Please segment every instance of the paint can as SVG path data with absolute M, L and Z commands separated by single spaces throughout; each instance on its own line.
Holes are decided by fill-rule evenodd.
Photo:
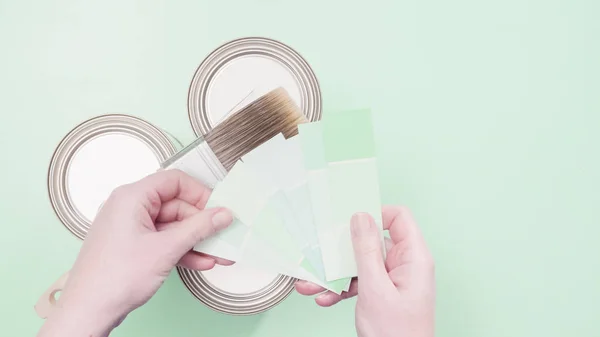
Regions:
M 83 240 L 98 210 L 115 187 L 141 179 L 147 175 L 155 172 L 160 168 L 160 164 L 176 153 L 180 145 L 172 136 L 148 122 L 133 116 L 121 114 L 109 114 L 92 118 L 74 127 L 62 140 L 54 151 L 48 170 L 48 194 L 55 213 L 66 228 L 79 239 Z
M 281 42 L 266 38 L 250 37 L 233 40 L 218 47 L 203 60 L 197 69 L 191 82 L 188 94 L 188 114 L 194 133 L 198 136 L 204 136 L 228 116 L 275 88 L 283 86 L 306 116 L 309 121 L 321 120 L 322 101 L 320 89 L 316 76 L 309 65 L 298 52 Z M 236 263 L 232 266 L 217 266 L 211 270 L 201 272 L 180 267 L 177 268 L 180 278 L 191 293 L 205 305 L 216 311 L 231 315 L 252 315 L 261 313 L 271 309 L 283 301 L 294 289 L 295 279 L 288 276 L 268 273 Z
M 159 170 L 162 163 L 183 147 L 177 139 L 163 130 L 144 120 L 130 115 L 120 114 L 108 114 L 95 117 L 85 121 L 74 127 L 60 142 L 53 153 L 48 170 L 48 192 L 50 201 L 55 213 L 64 226 L 77 238 L 83 240 L 98 211 L 114 189 L 118 186 L 136 181 Z M 47 318 L 57 305 L 55 294 L 62 291 L 69 276 L 69 270 L 52 284 L 40 297 L 34 307 L 38 317 Z
M 221 45 L 212 52 L 201 62 L 192 79 L 188 93 L 188 114 L 192 128 L 197 136 L 204 135 L 230 114 L 240 109 L 257 98 L 278 87 L 283 87 L 290 95 L 303 112 L 309 121 L 321 120 L 322 100 L 319 83 L 315 74 L 305 59 L 296 51 L 286 44 L 272 39 L 260 37 L 249 37 L 234 40 Z
M 231 266 L 224 266 L 216 265 L 213 269 L 201 272 L 181 267 L 177 268 L 179 276 L 188 290 L 201 302 L 208 307 L 218 312 L 236 316 L 245 316 L 258 314 L 273 308 L 287 298 L 294 288 L 295 279 L 287 276 L 262 271 L 244 266 L 237 263 Z

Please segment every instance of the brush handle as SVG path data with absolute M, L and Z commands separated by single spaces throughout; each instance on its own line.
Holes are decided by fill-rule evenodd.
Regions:
M 49 316 L 56 307 L 59 300 L 56 299 L 56 294 L 64 289 L 64 287 L 69 276 L 69 271 L 60 276 L 42 295 L 38 300 L 34 307 L 37 314 L 40 318 L 45 319 Z

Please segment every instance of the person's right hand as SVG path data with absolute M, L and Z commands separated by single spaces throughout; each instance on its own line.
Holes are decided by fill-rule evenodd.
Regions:
M 434 337 L 435 288 L 434 261 L 409 210 L 403 207 L 383 207 L 383 228 L 390 231 L 391 242 L 386 242 L 387 256 L 384 262 L 379 234 L 372 217 L 367 214 L 356 214 L 352 219 L 351 225 L 354 250 L 358 273 L 357 279 L 353 280 L 349 291 L 338 295 L 306 281 L 297 281 L 296 290 L 303 295 L 317 295 L 316 302 L 321 306 L 331 306 L 349 297 L 358 296 L 356 306 L 356 328 L 359 337 L 384 337 L 388 336 L 417 337 Z

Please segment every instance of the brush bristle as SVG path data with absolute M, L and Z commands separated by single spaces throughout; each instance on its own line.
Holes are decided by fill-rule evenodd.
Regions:
M 282 133 L 285 138 L 289 138 L 298 134 L 298 124 L 304 123 L 308 121 L 299 108 L 283 88 L 277 88 L 254 101 L 219 124 L 205 136 L 206 142 L 228 172 L 240 158 L 276 135 Z

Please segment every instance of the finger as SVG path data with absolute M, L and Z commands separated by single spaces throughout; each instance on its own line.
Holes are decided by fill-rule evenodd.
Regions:
M 383 249 L 381 241 L 381 234 L 375 223 L 373 218 L 367 213 L 357 213 L 352 217 L 351 226 L 352 241 L 356 264 L 358 276 L 364 286 L 369 287 L 379 287 L 387 278 L 387 273 L 384 264 L 383 253 Z
M 386 249 L 386 254 L 385 265 L 389 276 L 389 272 L 401 264 L 402 258 L 401 254 L 402 245 L 399 244 L 395 245 L 391 239 L 386 237 L 384 241 Z
M 205 255 L 200 254 L 196 252 L 190 251 L 183 256 L 179 261 L 179 265 L 186 268 L 200 271 L 212 269 L 216 263 L 215 259 L 209 257 Z
M 222 258 L 218 257 L 208 254 L 192 250 L 185 254 L 187 254 L 192 253 L 198 256 L 200 256 L 204 257 L 209 260 L 213 260 L 219 265 L 226 266 L 230 266 L 236 263 L 234 262 L 236 261 L 232 261 Z
M 195 245 L 219 231 L 227 227 L 232 223 L 233 219 L 231 212 L 223 208 L 216 208 L 203 210 L 181 221 L 171 223 L 168 228 L 161 231 L 155 234 L 161 235 L 166 245 L 173 247 L 174 253 L 178 256 L 182 256 L 193 248 Z
M 176 198 L 180 199 L 199 208 L 203 208 L 210 197 L 211 190 L 199 181 L 180 170 L 174 169 L 170 169 L 164 171 L 155 173 L 148 176 L 140 181 L 140 186 L 151 189 L 157 192 L 163 202 Z
M 234 262 L 207 254 L 199 252 L 193 251 L 189 251 L 180 259 L 179 264 L 187 268 L 199 270 L 206 270 L 212 268 L 216 264 L 225 266 L 229 266 L 234 264 Z
M 208 254 L 203 254 L 205 255 L 215 260 L 217 264 L 225 266 L 230 266 L 234 264 L 236 263 L 233 261 L 232 261 L 218 257 L 213 256 Z M 204 253 L 200 253 L 202 254 Z
M 388 261 L 388 268 L 395 268 L 397 265 L 408 262 L 421 262 L 427 264 L 432 263 L 432 258 L 421 233 L 409 209 L 405 207 L 397 206 L 385 206 L 383 209 L 383 220 L 384 228 L 389 230 L 390 236 L 395 245 L 389 252 Z
M 180 222 L 202 211 L 201 210 L 179 199 L 174 199 L 167 202 L 162 206 L 157 219 L 156 228 L 159 232 L 175 226 L 179 225 Z M 217 262 L 217 264 L 227 266 L 233 265 L 236 262 L 203 253 L 192 251 L 196 255 L 204 256 Z
M 144 205 L 153 219 L 157 216 L 162 203 L 176 198 L 184 201 L 201 209 L 205 207 L 211 192 L 210 189 L 197 180 L 182 171 L 175 169 L 170 169 L 151 174 L 137 182 L 123 187 L 127 189 L 128 194 L 137 199 L 142 198 L 146 201 Z
M 414 244 L 423 244 L 424 242 L 422 235 L 409 209 L 402 206 L 384 206 L 382 210 L 383 229 L 389 230 L 390 236 L 393 242 L 396 243 L 407 240 Z
M 194 215 L 198 213 L 202 210 L 180 199 L 173 199 L 166 202 L 161 206 L 158 214 L 155 221 L 158 223 L 167 223 L 179 221 L 179 222 Z
M 303 295 L 310 296 L 318 294 L 323 292 L 327 290 L 326 289 L 322 287 L 311 282 L 309 282 L 304 280 L 300 280 L 295 283 L 295 288 L 297 292 Z
M 358 293 L 358 282 L 355 278 L 354 280 L 352 280 L 348 291 L 337 294 L 333 292 L 329 291 L 320 295 L 315 298 L 316 303 L 320 306 L 325 307 L 329 307 L 334 305 L 345 299 L 347 299 L 356 296 Z

